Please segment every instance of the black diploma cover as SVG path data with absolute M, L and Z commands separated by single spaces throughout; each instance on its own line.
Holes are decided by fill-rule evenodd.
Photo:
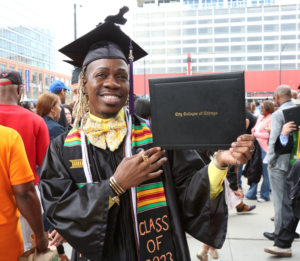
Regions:
M 237 137 L 246 133 L 245 108 L 244 72 L 226 73 L 202 75 L 156 78 L 149 79 L 151 108 L 152 127 L 154 146 L 158 146 L 164 149 L 229 149 L 232 142 L 236 141 Z
M 284 110 L 283 111 L 284 116 L 285 120 L 285 124 L 286 123 L 293 121 L 297 128 L 296 132 L 297 131 L 299 130 L 300 122 L 300 106 L 295 107 Z

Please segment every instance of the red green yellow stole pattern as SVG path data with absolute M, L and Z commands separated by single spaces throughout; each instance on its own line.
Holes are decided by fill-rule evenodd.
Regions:
M 300 158 L 300 150 L 299 146 L 300 140 L 300 131 L 297 131 L 293 132 L 293 141 L 294 143 L 293 148 L 291 154 L 290 160 L 290 164 L 293 166 L 295 164 L 296 160 Z

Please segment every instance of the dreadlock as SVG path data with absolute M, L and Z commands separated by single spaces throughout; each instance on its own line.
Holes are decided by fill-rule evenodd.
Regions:
M 87 119 L 84 117 L 89 110 L 89 99 L 87 95 L 83 92 L 83 77 L 85 76 L 86 68 L 87 67 L 84 67 L 81 72 L 79 76 L 78 83 L 78 98 L 74 106 L 73 115 L 75 117 L 75 121 L 74 124 L 76 127 L 76 128 L 80 127 L 78 125 L 81 119 L 81 121 L 80 129 L 82 129 Z

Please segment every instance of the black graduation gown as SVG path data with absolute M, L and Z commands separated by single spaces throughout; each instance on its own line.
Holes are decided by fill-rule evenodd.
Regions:
M 75 173 L 70 171 L 71 164 L 65 159 L 69 157 L 64 153 L 64 143 L 67 133 L 66 133 L 51 141 L 41 168 L 41 179 L 40 186 L 42 202 L 46 216 L 51 224 L 66 240 L 73 248 L 91 261 L 133 261 L 137 260 L 136 244 L 133 229 L 133 222 L 131 216 L 131 200 L 128 192 L 120 197 L 121 203 L 120 207 L 116 204 L 108 209 L 110 191 L 109 178 L 114 172 L 122 157 L 122 146 L 114 152 L 106 151 L 96 148 L 90 144 L 88 148 L 89 158 L 93 180 L 98 182 L 94 184 L 88 184 L 80 188 L 76 184 L 84 182 L 85 178 L 82 167 Z M 210 201 L 210 186 L 208 174 L 208 168 L 200 159 L 196 151 L 189 150 L 181 151 L 166 151 L 166 156 L 168 160 L 163 166 L 163 179 L 170 219 L 170 225 L 175 255 L 174 261 L 191 261 L 185 233 L 185 231 L 197 239 L 216 248 L 221 248 L 226 237 L 228 213 L 223 191 L 215 200 Z M 133 115 L 133 121 L 136 126 L 141 119 Z M 72 261 L 76 260 L 77 254 L 72 256 Z M 149 144 L 146 149 L 151 148 L 153 144 Z M 74 147 L 74 150 L 79 150 L 79 147 Z

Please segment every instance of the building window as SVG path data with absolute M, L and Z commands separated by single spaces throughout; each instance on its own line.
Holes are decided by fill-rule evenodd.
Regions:
M 225 53 L 223 54 L 228 53 L 229 53 L 229 46 L 215 46 L 214 48 L 214 52 L 217 53 Z
M 229 13 L 229 9 L 224 9 L 226 8 L 222 9 L 215 9 L 214 11 L 214 15 L 228 15 Z
M 282 49 L 284 45 L 285 45 L 284 52 L 292 51 L 296 51 L 296 44 L 292 44 L 288 43 L 290 44 L 281 44 L 281 49 Z
M 195 10 L 190 10 L 186 11 L 183 11 L 182 13 L 182 17 L 190 17 L 197 16 L 197 11 Z
M 245 61 L 245 57 L 231 57 L 231 61 Z
M 150 19 L 150 14 L 148 13 L 144 13 L 140 14 L 136 14 L 135 16 L 135 20 L 146 20 Z
M 297 19 L 296 16 L 297 15 L 282 15 L 281 18 L 281 20 L 293 20 Z
M 164 60 L 152 60 L 151 64 L 164 64 L 167 62 Z
M 165 49 L 152 49 L 152 55 L 154 56 L 165 55 L 166 51 Z
M 279 60 L 279 56 L 264 56 L 264 61 L 270 61 Z
M 243 45 L 238 45 L 234 46 L 231 46 L 231 53 L 245 53 L 245 46 Z
M 247 27 L 247 33 L 261 33 L 262 31 L 262 26 L 260 25 L 250 25 L 248 26 Z
M 166 72 L 166 68 L 160 67 L 162 68 L 152 68 L 152 73 L 155 74 L 165 74 Z
M 195 28 L 183 28 L 182 31 L 182 36 L 197 36 L 197 29 Z
M 282 55 L 281 58 L 281 60 L 295 60 L 296 59 L 296 55 Z
M 247 56 L 247 61 L 262 61 L 262 57 L 260 56 L 249 56 L 248 58 Z
M 264 17 L 264 21 L 274 21 L 279 20 L 279 16 L 277 15 L 273 16 L 266 16 Z
M 165 30 L 154 30 L 156 31 L 151 31 L 151 37 L 156 38 L 166 37 L 165 36 Z
M 230 8 L 230 12 L 232 15 L 239 14 L 245 14 L 245 8 L 232 8 L 231 10 Z
M 279 45 L 277 44 L 265 44 L 264 47 L 264 52 L 279 52 Z
M 167 64 L 175 64 L 182 63 L 182 60 L 180 59 L 169 59 L 168 61 L 167 59 Z
M 296 27 L 297 27 L 296 23 L 293 23 L 289 24 L 281 24 L 281 32 L 283 32 L 296 31 Z
M 247 13 L 262 13 L 262 7 L 255 7 L 253 8 L 247 8 Z M 259 0 L 261 1 L 263 0 Z
M 37 72 L 32 72 L 32 83 L 37 84 Z
M 231 71 L 244 71 L 245 69 L 245 65 L 231 65 Z
M 296 5 L 282 5 L 281 7 L 281 11 L 296 11 L 297 10 Z
M 229 42 L 229 38 L 215 38 L 214 41 L 216 43 L 224 43 Z
M 150 27 L 150 23 L 138 23 L 134 25 L 136 26 L 134 27 L 139 28 L 145 28 Z
M 202 36 L 205 35 L 212 35 L 212 28 L 211 27 L 207 27 L 205 28 L 199 28 L 198 30 L 198 34 Z
M 181 67 L 168 67 L 167 69 L 167 73 L 181 73 Z
M 167 12 L 166 15 L 167 18 L 177 18 L 181 17 L 181 12 L 179 11 L 176 11 L 172 12 Z
M 281 69 L 284 70 L 295 70 L 296 68 L 296 64 L 294 63 L 282 63 L 281 65 Z
M 165 45 L 165 41 L 153 41 L 155 42 L 151 42 L 151 44 L 152 46 Z
M 248 65 L 247 68 L 248 71 L 261 71 L 262 69 L 262 65 L 260 64 L 250 64 L 252 65 Z
M 213 48 L 211 47 L 199 47 L 198 50 L 199 53 L 202 54 L 209 54 L 213 53 Z
M 39 85 L 43 86 L 43 74 L 41 73 L 39 73 Z
M 149 38 L 150 36 L 150 31 L 137 31 L 136 33 L 136 37 L 137 39 L 142 38 Z
M 215 27 L 214 30 L 214 34 L 229 34 L 229 27 Z
M 198 61 L 200 63 L 209 63 L 213 62 L 213 59 L 211 58 L 199 58 Z
M 195 20 L 184 20 L 183 22 L 182 20 L 182 25 L 192 25 L 197 24 L 197 21 Z
M 50 86 L 50 82 L 49 75 L 45 75 L 45 83 L 46 87 Z
M 199 66 L 198 69 L 199 72 L 213 72 L 213 66 Z
M 213 42 L 212 39 L 199 39 L 198 42 L 199 44 L 208 43 L 212 43 Z
M 229 58 L 227 57 L 221 57 L 219 58 L 215 58 L 215 62 L 229 62 Z
M 244 34 L 245 32 L 245 26 L 231 26 L 230 30 L 231 32 L 231 34 Z
M 220 66 L 215 66 L 215 72 L 225 72 L 229 71 L 229 65 L 218 65 Z
M 231 23 L 238 23 L 245 22 L 245 18 L 244 17 L 241 17 L 237 18 L 232 18 L 230 19 Z
M 197 44 L 197 39 L 190 39 L 186 40 L 182 40 L 182 43 L 185 44 Z
M 167 30 L 167 37 L 170 37 L 181 36 L 181 29 L 171 29 Z
M 167 45 L 177 45 L 181 44 L 181 40 L 174 40 L 170 41 L 167 41 Z
M 245 42 L 245 37 L 233 37 L 232 39 L 231 37 L 231 42 Z
M 264 8 L 264 12 L 279 12 L 279 6 L 265 6 Z
M 187 48 L 183 48 L 183 53 L 184 55 L 188 53 L 197 53 L 197 47 L 185 47 Z
M 199 10 L 198 12 L 198 16 L 212 16 L 212 10 L 210 9 L 206 10 Z
M 203 20 L 198 20 L 198 24 L 212 24 L 212 19 L 205 19 Z
M 158 19 L 165 18 L 165 13 L 161 12 L 162 13 L 153 13 L 152 12 L 151 17 L 153 20 Z
M 264 39 L 264 41 L 275 41 L 279 40 L 279 36 L 265 36 Z
M 23 69 L 18 69 L 18 73 L 19 73 L 23 82 L 24 82 L 23 73 Z
M 178 56 L 182 54 L 181 52 L 181 48 L 171 48 L 167 49 L 167 55 L 170 56 Z
M 15 67 L 11 66 L 9 66 L 9 70 L 12 71 L 16 70 L 15 69 Z
M 247 39 L 248 43 L 250 41 L 262 41 L 262 37 L 248 37 Z
M 262 17 L 260 16 L 256 16 L 258 17 L 249 17 L 247 18 L 247 22 L 255 22 L 262 21 Z
M 279 65 L 277 64 L 265 64 L 264 66 L 264 70 L 278 70 L 279 69 Z
M 296 35 L 282 35 L 281 38 L 281 40 L 295 40 L 296 39 Z
M 265 33 L 274 32 L 279 32 L 279 25 L 277 24 L 266 24 L 268 25 L 264 25 L 264 31 Z
M 221 24 L 225 23 L 229 23 L 229 19 L 227 18 L 223 18 L 221 19 L 214 19 L 214 23 L 221 23 Z
M 250 53 L 262 52 L 262 45 L 248 45 L 247 48 L 247 52 Z
M 176 26 L 181 25 L 181 21 L 170 21 L 165 23 L 167 24 L 165 25 L 170 26 Z

